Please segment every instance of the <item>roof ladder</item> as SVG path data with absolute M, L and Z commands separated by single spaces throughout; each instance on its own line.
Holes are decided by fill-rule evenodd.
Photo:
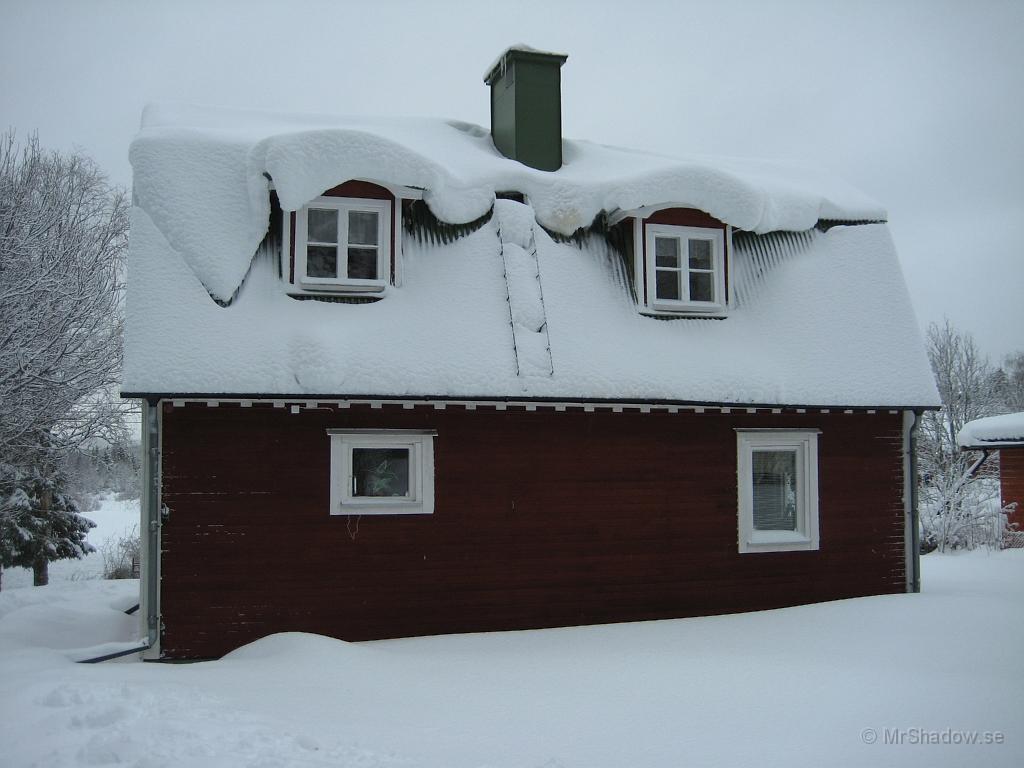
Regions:
M 505 276 L 517 371 L 518 377 L 553 377 L 553 365 L 535 236 L 535 215 L 531 206 L 511 200 L 499 199 L 495 201 L 495 212 Z

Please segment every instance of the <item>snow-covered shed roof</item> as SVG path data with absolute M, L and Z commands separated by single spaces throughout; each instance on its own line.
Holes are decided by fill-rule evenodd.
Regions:
M 498 154 L 486 130 L 463 123 L 431 119 L 378 119 L 274 115 L 175 105 L 149 106 L 131 150 L 136 205 L 133 216 L 123 392 L 137 394 L 347 395 L 660 400 L 687 402 L 872 406 L 933 406 L 939 403 L 917 325 L 880 206 L 849 186 L 816 172 L 759 161 L 670 157 L 570 140 L 563 141 L 564 166 L 554 173 L 535 170 Z M 271 180 L 283 210 L 293 211 L 347 179 L 365 179 L 422 190 L 423 200 L 438 219 L 455 224 L 477 220 L 494 208 L 494 217 L 477 231 L 450 244 L 424 244 L 409 236 L 403 240 L 403 280 L 372 305 L 298 301 L 285 293 L 272 255 L 257 256 L 269 225 Z M 590 224 L 597 215 L 668 203 L 698 208 L 742 231 L 734 246 L 735 302 L 726 319 L 661 320 L 639 315 L 626 275 L 602 238 L 586 237 L 581 246 L 556 242 L 547 233 L 570 234 Z M 497 233 L 502 217 L 522 217 L 515 208 L 530 211 L 547 323 L 546 375 L 524 375 L 509 316 L 509 282 Z M 526 193 L 531 208 L 494 198 L 503 189 Z M 876 223 L 815 229 L 820 220 Z
M 1024 412 L 1018 412 L 973 420 L 964 425 L 957 436 L 957 442 L 962 449 L 978 449 L 1008 447 L 1024 447 Z

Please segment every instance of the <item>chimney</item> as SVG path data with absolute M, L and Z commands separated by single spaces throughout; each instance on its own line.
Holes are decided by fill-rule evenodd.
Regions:
M 491 134 L 496 148 L 507 157 L 539 170 L 556 171 L 562 166 L 560 88 L 560 69 L 568 55 L 538 51 L 522 44 L 508 49 L 498 57 L 485 74 L 484 80 L 491 90 Z

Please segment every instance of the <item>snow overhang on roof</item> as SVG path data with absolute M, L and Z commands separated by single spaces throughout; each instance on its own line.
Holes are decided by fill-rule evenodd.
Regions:
M 764 161 L 660 155 L 565 139 L 562 168 L 556 172 L 538 171 L 501 156 L 485 129 L 466 123 L 433 119 L 369 118 L 271 114 L 173 104 L 154 104 L 145 109 L 140 132 L 131 146 L 135 198 L 213 298 L 229 300 L 237 290 L 267 229 L 271 178 L 284 210 L 296 210 L 327 189 L 349 179 L 363 179 L 423 189 L 425 202 L 439 219 L 452 223 L 471 222 L 490 210 L 496 191 L 515 190 L 527 194 L 539 222 L 552 232 L 568 235 L 591 224 L 598 214 L 675 201 L 700 209 L 735 227 L 752 232 L 799 231 L 813 227 L 819 220 L 880 221 L 886 218 L 885 208 L 845 183 L 815 171 Z
M 235 394 L 497 399 L 601 400 L 870 408 L 933 407 L 939 403 L 920 333 L 885 224 L 814 228 L 819 220 L 875 221 L 886 211 L 845 184 L 811 172 L 755 161 L 674 158 L 566 140 L 562 169 L 543 173 L 500 156 L 483 128 L 438 120 L 280 116 L 182 106 L 150 106 L 131 150 L 135 198 L 129 267 L 123 391 L 143 395 Z M 493 217 L 474 232 L 444 245 L 403 238 L 400 285 L 388 287 L 379 302 L 360 305 L 293 300 L 279 275 L 279 254 L 260 248 L 269 226 L 271 178 L 283 210 L 296 210 L 339 182 L 357 178 L 422 190 L 423 200 L 441 221 L 470 222 L 493 210 Z M 571 234 L 602 214 L 668 203 L 698 208 L 736 227 L 730 277 L 735 294 L 726 319 L 660 320 L 640 315 L 623 259 L 599 236 L 571 245 L 555 242 L 547 232 Z M 510 323 L 509 280 L 501 237 L 517 232 L 534 245 L 542 292 L 545 338 L 537 349 L 524 348 Z M 494 198 L 499 189 L 524 192 L 531 208 Z M 534 351 L 546 375 L 522 375 L 524 356 Z
M 965 450 L 980 450 L 1010 447 L 1024 447 L 1024 412 L 1018 412 L 974 420 L 965 424 L 957 436 L 958 445 Z

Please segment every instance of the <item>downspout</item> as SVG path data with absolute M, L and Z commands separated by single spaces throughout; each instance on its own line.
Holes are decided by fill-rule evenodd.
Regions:
M 77 663 L 91 664 L 98 663 L 138 653 L 144 652 L 153 646 L 151 642 L 141 643 L 134 647 L 101 655 L 97 657 L 79 660 Z M 131 615 L 137 612 L 140 608 L 140 604 L 136 604 L 123 612 L 127 615 Z
M 909 481 L 910 529 L 911 565 L 908 591 L 914 593 L 920 593 L 921 589 L 920 566 L 920 523 L 918 502 L 917 432 L 923 411 L 912 411 L 913 421 L 909 428 L 908 439 L 908 465 Z
M 142 557 L 140 577 L 140 602 L 123 612 L 129 616 L 139 612 L 140 622 L 140 634 L 144 635 L 137 646 L 130 648 L 79 661 L 88 664 L 98 663 L 133 654 L 146 652 L 157 647 L 159 639 L 159 572 L 161 512 L 160 507 L 160 440 L 159 399 L 142 400 L 142 482 L 140 510 Z
M 162 520 L 160 505 L 160 441 L 159 400 L 145 400 L 143 404 L 143 422 L 145 427 L 144 444 L 144 491 L 142 517 L 142 529 L 144 538 L 140 592 L 142 609 L 140 617 L 148 648 L 157 648 L 159 640 L 160 616 L 159 595 L 160 573 L 160 528 Z
M 150 648 L 152 644 L 144 644 L 125 650 L 119 651 L 88 659 L 81 660 L 76 663 L 89 664 L 100 663 L 122 657 L 144 652 Z
M 969 468 L 962 484 L 975 476 L 989 457 L 991 449 L 987 448 L 983 448 L 981 457 Z

